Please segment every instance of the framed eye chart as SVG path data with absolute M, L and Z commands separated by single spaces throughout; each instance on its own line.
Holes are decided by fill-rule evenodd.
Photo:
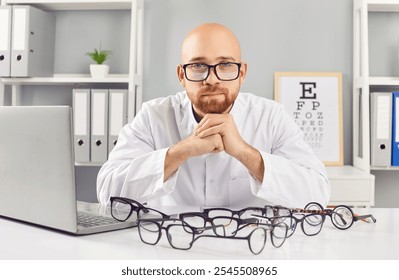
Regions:
M 343 165 L 343 148 L 342 105 L 342 74 L 336 72 L 332 73 L 316 72 L 276 72 L 274 75 L 274 99 L 284 105 L 285 108 L 302 130 L 304 134 L 304 139 L 311 147 L 319 159 L 326 165 Z

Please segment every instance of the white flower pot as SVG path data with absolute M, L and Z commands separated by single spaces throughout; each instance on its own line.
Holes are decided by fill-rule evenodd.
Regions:
M 92 77 L 95 78 L 103 78 L 107 76 L 109 72 L 109 66 L 104 64 L 91 64 L 90 67 L 90 72 Z

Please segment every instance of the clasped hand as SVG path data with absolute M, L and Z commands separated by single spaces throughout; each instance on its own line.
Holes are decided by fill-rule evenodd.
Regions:
M 224 151 L 235 158 L 245 145 L 245 143 L 237 129 L 234 119 L 231 114 L 207 114 L 201 121 L 191 137 L 193 142 L 193 148 L 196 149 L 196 155 L 200 155 L 211 152 L 219 152 Z

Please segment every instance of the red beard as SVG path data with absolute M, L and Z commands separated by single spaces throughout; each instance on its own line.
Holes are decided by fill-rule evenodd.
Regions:
M 226 112 L 231 106 L 234 102 L 236 96 L 232 96 L 227 88 L 220 87 L 217 85 L 208 85 L 208 86 L 201 88 L 198 93 L 191 95 L 194 96 L 194 100 L 192 100 L 193 105 L 203 113 L 206 114 L 212 113 L 215 114 L 220 114 Z

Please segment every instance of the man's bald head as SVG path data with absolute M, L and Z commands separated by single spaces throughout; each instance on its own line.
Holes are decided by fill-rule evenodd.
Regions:
M 207 60 L 220 60 L 220 58 L 227 58 L 231 61 L 237 62 L 241 62 L 241 56 L 240 45 L 236 37 L 232 31 L 223 25 L 215 23 L 206 23 L 195 28 L 186 36 L 183 42 L 181 58 L 183 64 L 188 63 Z M 206 61 L 209 63 L 218 63 L 213 61 Z
M 224 26 L 216 23 L 207 23 L 197 27 L 188 34 L 183 41 L 182 50 L 182 63 L 177 66 L 177 73 L 180 83 L 185 89 L 189 98 L 192 103 L 196 118 L 200 119 L 206 114 L 210 113 L 217 114 L 228 113 L 232 107 L 234 102 L 238 95 L 240 87 L 245 78 L 247 67 L 246 63 L 241 60 L 240 46 L 238 40 L 231 30 Z M 188 65 L 191 72 L 200 69 L 207 69 L 205 73 L 204 80 L 193 81 L 186 77 L 186 71 Z M 228 79 L 220 80 L 217 71 L 227 71 L 225 67 L 230 67 L 228 74 L 233 76 L 232 80 Z M 214 67 L 219 64 L 219 68 Z M 233 78 L 236 73 L 236 78 Z

